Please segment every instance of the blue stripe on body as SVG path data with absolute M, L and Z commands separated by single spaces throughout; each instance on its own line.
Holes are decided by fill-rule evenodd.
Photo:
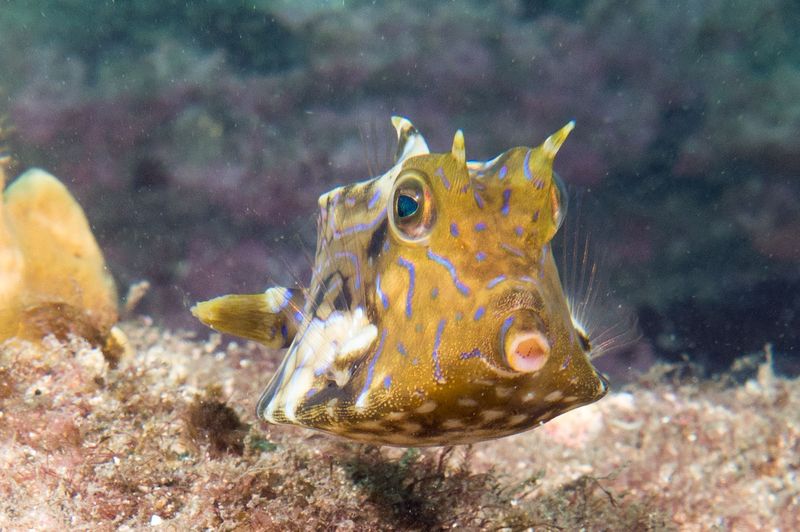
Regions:
M 381 197 L 381 193 L 380 189 L 377 189 L 370 200 L 369 201 L 367 206 L 368 210 L 369 210 L 373 209 L 375 205 Z
M 376 351 L 371 360 L 368 366 L 366 380 L 364 385 L 356 401 L 355 406 L 358 407 L 363 407 L 371 384 L 373 379 L 374 369 L 376 363 L 382 352 L 388 329 L 383 329 L 380 341 Z
M 483 209 L 484 207 L 484 201 L 477 190 L 474 190 L 473 193 L 474 199 L 478 208 Z
M 529 163 L 531 154 L 531 150 L 529 149 L 526 154 L 524 159 L 523 166 L 524 173 L 526 180 L 531 181 L 533 177 L 530 170 Z
M 359 259 L 355 253 L 349 252 L 336 252 L 334 255 L 335 258 L 345 258 L 351 261 L 354 267 L 355 275 L 355 288 L 359 291 L 361 283 L 360 263 Z
M 468 352 L 464 352 L 460 354 L 460 359 L 465 360 L 473 358 L 484 358 L 484 356 L 482 352 L 478 348 L 474 348 L 472 351 Z
M 518 248 L 509 245 L 505 243 L 500 243 L 500 247 L 506 251 L 516 256 L 521 257 L 525 257 L 525 255 L 523 251 Z
M 436 175 L 439 176 L 446 190 L 450 190 L 451 186 L 450 182 L 445 175 L 444 171 L 442 167 L 439 167 L 435 172 Z
M 443 376 L 440 365 L 439 356 L 439 350 L 441 342 L 441 337 L 446 323 L 446 319 L 443 319 L 438 323 L 432 355 L 434 366 L 434 377 L 437 382 L 443 382 Z
M 470 289 L 459 280 L 456 268 L 451 262 L 444 257 L 436 254 L 428 247 L 427 254 L 428 258 L 439 264 L 447 269 L 450 275 L 452 280 L 459 292 L 466 296 L 470 294 Z
M 491 289 L 492 288 L 493 288 L 502 282 L 506 280 L 506 276 L 504 275 L 500 275 L 490 280 L 487 284 L 487 288 Z
M 398 257 L 398 264 L 408 270 L 409 274 L 409 285 L 406 300 L 406 314 L 407 318 L 411 318 L 413 313 L 412 303 L 415 285 L 415 268 L 413 262 L 411 262 L 402 257 Z
M 389 303 L 387 297 L 382 290 L 381 285 L 381 277 L 379 272 L 376 276 L 376 292 L 383 306 L 384 310 L 388 309 Z
M 282 301 L 278 307 L 276 312 L 279 312 L 285 309 L 288 305 L 291 299 L 292 295 L 291 290 L 285 289 L 283 293 L 284 297 Z
M 377 216 L 368 222 L 354 225 L 343 229 L 339 231 L 334 228 L 333 233 L 334 239 L 338 239 L 356 233 L 374 229 L 386 216 L 386 208 L 383 208 L 378 214 Z
M 503 216 L 508 216 L 509 212 L 510 206 L 511 189 L 505 189 L 503 192 L 503 202 L 501 212 Z

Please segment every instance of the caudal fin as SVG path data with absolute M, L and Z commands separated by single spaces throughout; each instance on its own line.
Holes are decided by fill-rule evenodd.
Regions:
M 272 348 L 288 347 L 297 331 L 299 310 L 302 309 L 302 292 L 299 290 L 276 287 L 259 294 L 231 294 L 198 303 L 190 309 L 192 314 L 205 324 L 217 331 L 256 341 Z

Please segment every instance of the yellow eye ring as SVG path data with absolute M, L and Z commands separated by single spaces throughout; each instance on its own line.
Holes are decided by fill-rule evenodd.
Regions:
M 416 170 L 405 170 L 397 177 L 391 196 L 392 202 L 389 214 L 390 225 L 396 236 L 405 242 L 416 243 L 424 241 L 429 235 L 436 218 L 432 191 L 427 178 L 423 173 Z

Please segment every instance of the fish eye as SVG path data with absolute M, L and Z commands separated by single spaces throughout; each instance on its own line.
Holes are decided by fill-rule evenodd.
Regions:
M 553 181 L 554 185 L 551 189 L 551 204 L 553 216 L 553 220 L 557 231 L 562 226 L 567 213 L 568 199 L 568 192 L 565 184 L 558 174 L 553 171 Z
M 396 212 L 399 219 L 403 219 L 413 215 L 418 211 L 419 203 L 416 198 L 406 193 L 401 193 L 397 198 Z
M 407 170 L 399 175 L 396 181 L 392 195 L 392 209 L 389 217 L 391 226 L 398 237 L 407 242 L 417 242 L 428 236 L 435 220 L 435 216 L 432 193 L 425 175 L 416 170 Z

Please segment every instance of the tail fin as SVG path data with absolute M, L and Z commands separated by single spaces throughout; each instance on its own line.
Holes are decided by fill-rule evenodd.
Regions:
M 287 347 L 293 339 L 299 325 L 304 296 L 300 290 L 275 287 L 259 294 L 236 294 L 223 296 L 199 303 L 192 307 L 191 313 L 209 327 L 220 332 L 253 340 L 273 348 Z

